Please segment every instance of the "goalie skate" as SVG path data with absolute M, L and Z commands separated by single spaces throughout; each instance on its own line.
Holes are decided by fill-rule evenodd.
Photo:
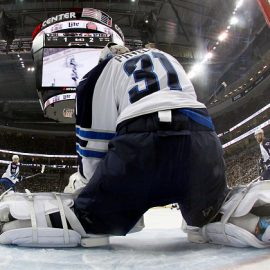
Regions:
M 185 224 L 183 226 L 184 231 L 188 234 L 188 239 L 192 242 L 199 243 L 203 243 L 207 242 L 238 247 L 246 247 L 251 246 L 261 248 L 270 247 L 270 223 L 264 223 L 259 229 L 260 237 L 255 237 L 257 236 L 255 228 L 259 226 L 260 221 L 263 219 L 269 220 L 270 214 L 270 181 L 259 181 L 244 187 L 238 188 L 232 191 L 230 198 L 224 203 L 220 211 L 221 217 L 220 221 L 211 223 L 204 226 L 202 228 L 190 227 Z M 254 226 L 254 233 L 251 233 L 252 230 L 247 228 Z M 236 221 L 239 220 L 244 221 L 244 223 L 238 222 Z

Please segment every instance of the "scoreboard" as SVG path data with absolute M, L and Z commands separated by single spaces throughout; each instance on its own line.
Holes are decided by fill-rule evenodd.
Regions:
M 100 52 L 110 41 L 120 45 L 124 45 L 124 38 L 123 33 L 119 26 L 113 23 L 113 19 L 105 13 L 99 10 L 91 8 L 82 8 L 82 9 L 70 12 L 62 13 L 47 19 L 36 27 L 33 32 L 32 52 L 34 60 L 36 73 L 36 86 L 39 100 L 45 116 L 60 122 L 71 123 L 75 122 L 75 109 L 76 88 L 83 76 L 98 64 Z
M 110 35 L 102 33 L 47 33 L 49 34 L 45 34 L 45 47 L 94 47 L 100 47 L 102 48 L 106 46 L 106 44 L 112 40 Z

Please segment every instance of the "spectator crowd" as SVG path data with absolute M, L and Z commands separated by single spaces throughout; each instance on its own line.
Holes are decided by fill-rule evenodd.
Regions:
M 239 153 L 229 156 L 228 155 L 225 159 L 226 167 L 226 173 L 228 185 L 231 187 L 243 184 L 246 184 L 250 182 L 259 176 L 259 168 L 258 161 L 260 157 L 260 151 L 258 146 L 255 147 L 251 148 L 247 148 L 246 150 L 242 151 Z
M 45 173 L 35 177 L 19 182 L 16 186 L 17 191 L 23 192 L 26 188 L 33 192 L 47 192 L 51 191 L 62 192 L 67 184 L 68 182 L 69 176 L 77 170 L 77 166 L 76 157 L 53 157 L 20 155 L 20 161 L 21 165 L 20 174 L 24 176 L 30 176 L 40 171 L 42 164 L 46 165 Z M 75 148 L 75 137 L 63 137 L 59 136 L 52 138 L 47 136 L 47 137 L 32 136 L 28 134 L 13 134 L 11 135 L 7 132 L 3 131 L 0 135 L 0 149 L 10 150 L 23 152 L 48 154 L 57 155 L 76 155 Z M 230 187 L 248 183 L 259 176 L 259 170 L 258 161 L 260 157 L 260 151 L 258 145 L 242 150 L 237 153 L 231 154 L 226 153 L 225 157 L 227 182 Z M 0 160 L 7 162 L 11 160 L 12 153 L 0 152 Z M 0 175 L 2 175 L 6 169 L 7 164 L 2 162 L 0 165 Z
M 0 149 L 12 150 L 14 151 L 32 153 L 55 154 L 61 154 L 72 155 L 76 154 L 75 147 L 76 135 L 65 135 L 57 136 L 37 134 L 34 135 L 25 133 L 10 131 L 1 130 L 0 135 Z

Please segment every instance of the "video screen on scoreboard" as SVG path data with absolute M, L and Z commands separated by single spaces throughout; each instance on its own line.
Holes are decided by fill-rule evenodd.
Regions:
M 87 73 L 98 64 L 99 56 L 102 48 L 44 48 L 43 54 L 42 69 L 42 87 L 76 87 L 83 76 Z

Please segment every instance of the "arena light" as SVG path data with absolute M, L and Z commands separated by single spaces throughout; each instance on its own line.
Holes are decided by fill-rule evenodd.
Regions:
M 213 59 L 213 53 L 212 52 L 208 52 L 204 58 L 202 62 L 204 63 L 205 62 L 211 59 L 212 57 Z
M 239 19 L 235 16 L 233 16 L 230 20 L 230 25 L 236 25 L 239 21 Z M 228 29 L 228 28 L 227 27 L 227 29 Z
M 243 5 L 244 1 L 245 0 L 238 0 L 236 4 L 236 9 L 238 9 Z
M 187 75 L 189 79 L 193 79 L 195 76 L 196 75 L 194 71 L 191 70 Z
M 207 60 L 214 58 L 213 57 L 213 53 L 212 52 L 208 52 L 206 56 Z
M 221 42 L 225 40 L 226 40 L 227 36 L 228 38 L 228 33 L 227 32 L 223 32 L 218 36 L 218 40 Z
M 188 74 L 187 74 L 189 79 L 191 79 L 195 77 L 195 75 L 196 75 L 202 71 L 203 69 L 203 62 L 199 63 L 198 63 L 194 65 Z
M 196 72 L 197 73 L 202 71 L 203 67 L 202 63 L 198 63 L 194 65 L 192 69 L 192 71 Z

